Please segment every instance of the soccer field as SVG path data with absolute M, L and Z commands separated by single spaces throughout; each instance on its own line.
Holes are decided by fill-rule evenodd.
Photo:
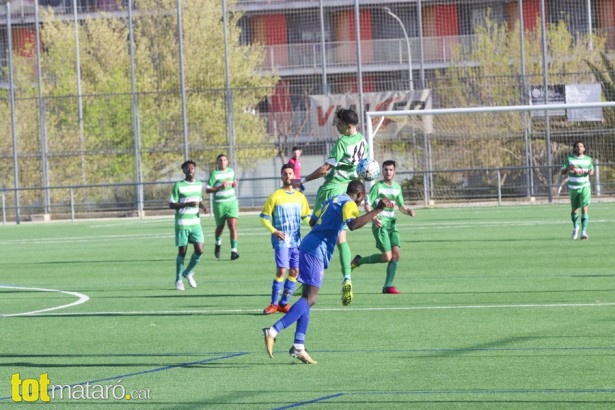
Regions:
M 271 326 L 281 315 L 262 316 L 262 309 L 269 304 L 274 265 L 269 236 L 255 215 L 242 215 L 239 220 L 239 259 L 231 262 L 227 229 L 223 237 L 222 260 L 213 258 L 213 217 L 203 218 L 206 251 L 196 272 L 197 289 L 174 290 L 175 249 L 172 218 L 105 220 L 0 226 L 0 407 L 15 406 L 14 399 L 43 401 L 50 396 L 45 408 L 199 409 L 204 408 L 305 409 L 464 408 L 612 408 L 615 404 L 615 204 L 595 204 L 590 207 L 589 241 L 571 241 L 568 205 L 472 208 L 418 209 L 416 218 L 398 215 L 402 242 L 402 256 L 395 283 L 401 295 L 382 295 L 386 265 L 363 265 L 353 272 L 354 298 L 350 307 L 340 305 L 341 273 L 336 253 L 325 278 L 318 302 L 312 310 L 306 346 L 317 365 L 306 365 L 287 355 L 293 340 L 294 326 L 278 335 L 273 360 L 265 352 L 261 328 Z M 369 227 L 348 234 L 353 255 L 377 253 Z

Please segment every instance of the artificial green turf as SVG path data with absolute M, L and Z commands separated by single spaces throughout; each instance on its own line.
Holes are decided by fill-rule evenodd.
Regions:
M 149 390 L 148 400 L 54 400 L 44 408 L 98 409 L 111 407 L 159 409 L 242 408 L 489 408 L 611 408 L 615 403 L 615 285 L 614 252 L 615 204 L 594 204 L 590 209 L 589 241 L 570 241 L 569 207 L 563 205 L 475 208 L 418 209 L 416 218 L 399 215 L 403 253 L 395 283 L 402 295 L 381 295 L 386 265 L 364 265 L 353 271 L 354 301 L 346 308 L 340 304 L 340 263 L 335 256 L 312 314 L 306 345 L 318 365 L 304 365 L 286 354 L 293 341 L 294 326 L 278 335 L 273 360 L 264 351 L 261 330 L 282 316 L 262 316 L 261 311 L 268 304 L 274 269 L 269 237 L 255 215 L 240 216 L 240 259 L 231 262 L 226 230 L 221 261 L 213 258 L 213 218 L 205 218 L 206 252 L 197 270 L 198 288 L 174 291 L 174 248 L 172 218 L 108 220 L 11 225 L 0 226 L 0 327 L 0 407 L 15 405 L 11 398 L 11 375 L 19 372 L 22 379 L 34 379 L 47 372 L 52 384 L 122 385 L 128 390 Z M 349 234 L 351 250 L 364 256 L 376 252 L 369 227 Z M 86 303 L 55 310 L 45 310 L 75 302 L 78 296 L 52 290 L 75 292 L 90 297 Z M 34 311 L 42 312 L 24 316 L 5 316 Z

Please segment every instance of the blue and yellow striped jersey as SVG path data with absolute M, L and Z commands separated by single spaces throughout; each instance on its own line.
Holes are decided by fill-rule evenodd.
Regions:
M 288 240 L 282 241 L 271 234 L 272 247 L 298 247 L 301 242 L 300 231 L 300 227 L 302 219 L 310 215 L 309 205 L 307 199 L 303 193 L 295 190 L 290 192 L 280 188 L 270 195 L 264 205 L 260 214 L 261 222 L 272 234 L 277 230 L 284 232 Z
M 326 201 L 321 209 L 317 211 L 313 218 L 315 218 L 316 222 L 311 231 L 304 238 L 299 249 L 323 261 L 325 270 L 328 266 L 335 248 L 338 236 L 344 225 L 351 222 L 359 216 L 359 211 L 355 202 L 347 194 L 343 194 L 334 197 Z

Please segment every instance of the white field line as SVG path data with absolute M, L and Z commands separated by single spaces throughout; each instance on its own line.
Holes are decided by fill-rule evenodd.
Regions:
M 0 240 L 0 245 L 29 244 L 62 243 L 95 242 L 126 241 L 131 241 L 145 239 L 166 239 L 175 237 L 171 226 L 168 234 L 159 234 L 155 235 L 149 234 L 107 235 L 87 236 L 56 238 L 42 238 L 38 239 L 34 238 L 9 240 Z M 570 225 L 567 221 L 490 221 L 479 221 L 477 222 L 441 223 L 440 222 L 428 223 L 398 223 L 398 227 L 412 230 L 457 229 L 461 229 L 487 227 L 526 226 L 545 225 Z M 262 236 L 266 234 L 265 229 L 255 228 L 247 228 L 241 230 L 241 236 Z M 602 223 L 611 223 L 615 220 L 596 220 L 592 219 L 591 224 Z
M 49 308 L 26 312 L 17 313 L 9 314 L 0 314 L 0 317 L 9 317 L 20 316 L 35 315 L 61 309 L 64 309 L 82 304 L 86 302 L 90 299 L 87 295 L 76 292 L 67 291 L 61 290 L 38 288 L 25 287 L 9 286 L 0 285 L 0 288 L 9 289 L 21 290 L 25 290 L 39 292 L 54 292 L 66 294 L 78 298 L 78 300 L 74 302 L 67 304 L 62 305 Z
M 394 307 L 337 308 L 314 308 L 310 311 L 331 312 L 346 312 L 369 311 L 412 311 L 435 310 L 453 310 L 476 309 L 518 309 L 569 308 L 592 308 L 611 307 L 615 306 L 615 302 L 597 302 L 593 303 L 566 303 L 544 304 L 507 304 L 499 305 L 495 304 L 487 305 L 452 305 L 430 306 Z M 175 314 L 179 315 L 192 314 L 217 314 L 240 313 L 262 313 L 261 309 L 205 309 L 201 310 L 171 310 L 149 311 L 111 311 L 89 312 L 77 312 L 73 313 L 63 312 L 50 313 L 36 316 L 89 316 L 108 315 L 121 316 L 144 315 L 164 315 Z

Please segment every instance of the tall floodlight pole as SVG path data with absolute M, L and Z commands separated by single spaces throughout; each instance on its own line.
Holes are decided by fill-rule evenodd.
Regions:
M 182 17 L 181 0 L 177 0 L 176 4 L 177 10 L 177 17 L 178 21 L 177 25 L 178 35 L 178 44 L 180 79 L 181 105 L 182 107 L 182 122 L 184 146 L 184 159 L 187 160 L 189 155 L 188 142 L 188 133 L 187 110 L 186 96 L 184 55 L 183 46 L 183 32 Z
M 357 77 L 358 83 L 359 105 L 359 117 L 362 125 L 365 120 L 364 100 L 363 89 L 362 64 L 361 51 L 361 44 L 360 21 L 360 16 L 358 0 L 355 0 L 354 4 L 355 26 L 356 39 L 357 55 Z
M 413 83 L 413 77 L 412 70 L 413 72 L 412 62 L 412 58 L 410 41 L 407 32 L 403 23 L 399 17 L 395 14 L 387 7 L 383 8 L 385 12 L 396 20 L 399 24 L 401 28 L 406 41 L 408 58 L 408 66 L 409 86 L 409 90 L 412 91 L 414 90 Z
M 541 0 L 540 8 L 542 31 L 542 48 L 543 70 L 544 103 L 545 107 L 549 103 L 548 98 L 548 81 L 547 48 L 546 27 L 546 23 L 545 0 Z M 545 125 L 546 143 L 547 169 L 548 201 L 552 203 L 552 172 L 551 168 L 552 160 L 550 130 L 550 124 L 549 111 L 545 109 Z
M 72 4 L 73 6 L 73 16 L 75 47 L 75 64 L 77 80 L 76 87 L 77 85 L 78 120 L 80 136 L 81 164 L 82 176 L 82 181 L 86 183 L 85 160 L 85 145 L 83 109 L 83 100 L 81 84 L 82 81 L 81 74 L 80 53 L 79 48 L 80 44 L 79 37 L 79 31 L 77 7 L 77 0 L 73 0 Z
M 319 3 L 320 25 L 321 33 L 321 47 L 322 69 L 322 94 L 328 94 L 327 73 L 327 66 L 326 47 L 325 36 L 324 17 L 324 13 L 323 0 L 320 0 Z
M 224 40 L 225 78 L 225 110 L 226 122 L 227 138 L 229 146 L 229 161 L 232 168 L 236 169 L 235 142 L 234 111 L 234 104 L 230 81 L 229 53 L 228 48 L 228 13 L 226 4 L 226 0 L 222 0 L 222 4 Z
M 592 15 L 591 0 L 587 0 L 588 25 L 589 47 L 590 51 L 593 50 L 593 38 L 592 36 L 593 32 L 592 19 Z
M 38 1 L 34 2 L 35 10 L 35 40 L 36 56 L 38 91 L 39 119 L 39 125 L 41 153 L 42 187 L 50 187 L 49 173 L 48 150 L 46 126 L 46 104 L 43 98 L 43 84 L 41 60 L 40 24 L 39 15 L 39 8 Z M 49 214 L 51 210 L 49 189 L 44 189 L 43 194 L 44 213 Z
M 417 5 L 418 33 L 419 31 L 419 43 L 420 65 L 420 69 L 421 89 L 425 89 L 425 71 L 424 57 L 423 34 L 423 28 L 422 11 L 422 7 L 421 0 L 418 0 Z
M 135 177 L 137 185 L 136 189 L 137 205 L 137 212 L 140 218 L 144 216 L 144 203 L 142 162 L 141 143 L 139 97 L 137 92 L 136 75 L 135 50 L 134 30 L 132 8 L 133 10 L 133 0 L 128 0 L 128 16 L 129 38 L 130 71 L 131 75 L 131 104 L 133 132 L 134 157 Z
M 15 198 L 15 213 L 16 223 L 20 224 L 20 204 L 19 181 L 18 144 L 17 146 L 16 113 L 15 91 L 13 59 L 12 40 L 11 4 L 10 2 L 6 4 L 7 12 L 7 35 L 9 82 L 10 108 L 11 131 L 13 147 L 13 158 Z

